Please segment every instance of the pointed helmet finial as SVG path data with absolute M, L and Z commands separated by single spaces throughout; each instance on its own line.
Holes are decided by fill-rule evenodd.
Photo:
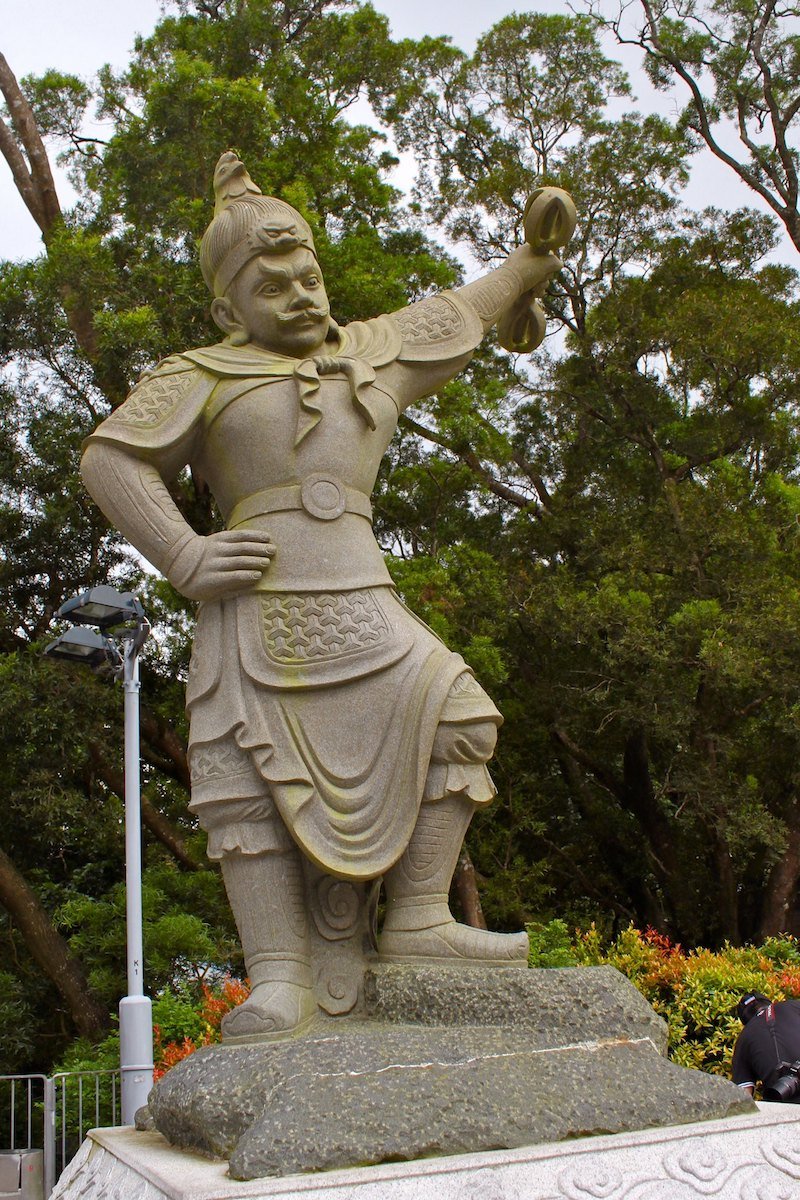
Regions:
M 214 216 L 201 241 L 200 248 L 200 266 L 207 285 L 215 296 L 222 296 L 244 265 L 256 256 L 286 254 L 299 247 L 305 247 L 316 257 L 312 230 L 303 216 L 287 202 L 272 196 L 265 196 L 251 178 L 244 165 L 233 151 L 227 151 L 218 159 L 213 179 L 216 200 Z
M 221 155 L 215 167 L 213 182 L 215 197 L 214 216 L 218 215 L 234 202 L 248 195 L 258 196 L 262 195 L 261 191 L 251 178 L 245 166 L 233 151 L 228 150 Z

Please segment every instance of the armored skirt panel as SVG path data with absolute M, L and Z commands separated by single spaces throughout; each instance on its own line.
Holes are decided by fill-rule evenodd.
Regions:
M 301 850 L 322 870 L 344 879 L 369 879 L 381 875 L 402 855 L 417 821 L 438 722 L 502 721 L 497 709 L 473 679 L 461 656 L 452 652 L 402 604 L 389 586 L 323 593 L 257 593 L 201 605 L 187 690 L 187 706 L 190 716 L 190 757 L 208 757 L 214 746 L 235 744 Z M 210 785 L 193 785 L 192 807 L 203 822 L 203 806 L 237 800 L 234 772 Z M 495 792 L 485 770 L 476 803 L 486 803 Z M 452 687 L 465 673 L 469 686 Z

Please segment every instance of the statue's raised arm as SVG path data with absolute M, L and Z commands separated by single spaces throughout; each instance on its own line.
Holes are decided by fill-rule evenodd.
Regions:
M 252 984 L 252 995 L 223 1024 L 227 1040 L 286 1036 L 311 1024 L 320 1009 L 340 1015 L 353 1007 L 359 992 L 372 881 L 382 880 L 388 905 L 376 953 L 384 961 L 526 965 L 527 937 L 474 930 L 456 923 L 447 907 L 450 882 L 471 814 L 495 795 L 487 767 L 502 717 L 467 665 L 406 609 L 395 591 L 372 529 L 371 492 L 401 410 L 457 374 L 494 323 L 508 349 L 529 349 L 544 332 L 536 298 L 561 264 L 554 252 L 570 235 L 575 215 L 567 194 L 547 188 L 534 197 L 525 219 L 528 242 L 482 279 L 392 313 L 341 328 L 332 320 L 311 229 L 301 215 L 280 199 L 263 196 L 235 155 L 227 152 L 216 165 L 216 213 L 202 241 L 200 260 L 222 342 L 177 354 L 144 376 L 123 405 L 89 438 L 82 463 L 85 482 L 102 509 L 138 550 L 200 607 L 187 692 L 193 811 L 208 834 L 208 855 L 220 861 Z M 166 485 L 188 463 L 208 482 L 226 529 L 202 537 L 183 519 Z M 336 889 L 338 914 L 325 913 L 331 888 Z
M 537 190 L 528 201 L 523 217 L 526 243 L 512 251 L 502 263 L 473 282 L 451 291 L 445 291 L 393 313 L 390 318 L 400 330 L 402 341 L 394 366 L 387 368 L 386 378 L 392 382 L 398 405 L 401 409 L 430 394 L 464 368 L 487 331 L 496 326 L 500 345 L 512 353 L 531 353 L 545 337 L 545 314 L 539 300 L 552 276 L 563 266 L 555 251 L 567 244 L 575 228 L 576 213 L 571 197 L 561 189 L 550 187 Z

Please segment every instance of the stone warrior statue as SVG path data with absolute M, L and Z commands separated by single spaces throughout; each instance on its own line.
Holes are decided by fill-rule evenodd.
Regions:
M 201 245 L 200 260 L 222 342 L 168 358 L 141 379 L 124 404 L 88 439 L 82 466 L 85 484 L 105 514 L 183 595 L 200 602 L 187 690 L 190 730 L 191 808 L 208 834 L 208 855 L 220 862 L 252 986 L 250 997 L 227 1017 L 222 1034 L 231 1041 L 281 1037 L 304 1030 L 320 1010 L 339 1014 L 353 1009 L 370 944 L 370 917 L 382 879 L 387 915 L 376 947 L 380 962 L 525 965 L 526 934 L 502 935 L 458 925 L 447 908 L 450 882 L 471 815 L 495 795 L 487 769 L 502 717 L 459 655 L 451 652 L 398 598 L 372 531 L 370 494 L 400 413 L 456 375 L 498 319 L 509 347 L 524 349 L 542 339 L 541 312 L 534 298 L 561 264 L 552 250 L 569 240 L 575 212 L 566 193 L 544 188 L 528 212 L 529 241 L 481 279 L 375 319 L 339 327 L 332 319 L 310 227 L 290 205 L 262 194 L 234 153 L 221 156 L 215 174 L 216 208 Z M 165 486 L 187 464 L 207 482 L 225 522 L 225 531 L 201 537 L 186 523 Z

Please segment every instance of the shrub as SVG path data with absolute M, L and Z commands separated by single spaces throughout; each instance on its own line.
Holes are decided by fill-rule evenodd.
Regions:
M 530 947 L 528 961 L 529 967 L 544 968 L 570 967 L 577 965 L 578 959 L 570 931 L 566 923 L 560 919 L 555 919 L 546 924 L 531 924 L 527 926 Z
M 221 1022 L 226 1013 L 246 999 L 250 991 L 243 982 L 226 976 L 221 982 L 213 986 L 202 984 L 200 1002 L 193 1004 L 190 999 L 168 993 L 154 1003 L 154 1056 L 155 1060 L 154 1079 L 158 1080 L 167 1070 L 199 1048 L 221 1041 Z
M 741 1029 L 735 1010 L 739 999 L 748 990 L 759 990 L 775 1000 L 800 997 L 800 945 L 794 937 L 770 938 L 760 947 L 727 945 L 715 952 L 700 948 L 688 951 L 650 928 L 642 932 L 631 926 L 606 945 L 594 927 L 576 934 L 572 948 L 578 965 L 611 964 L 627 976 L 668 1024 L 670 1058 L 682 1065 L 729 1077 L 734 1044 Z

